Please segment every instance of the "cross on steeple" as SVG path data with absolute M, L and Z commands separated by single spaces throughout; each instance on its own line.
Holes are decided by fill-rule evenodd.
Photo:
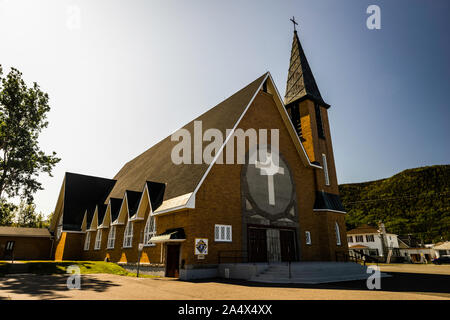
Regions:
M 296 31 L 296 25 L 297 25 L 299 24 L 295 21 L 295 17 L 293 15 L 292 19 L 289 20 L 293 23 L 294 27 L 294 31 Z

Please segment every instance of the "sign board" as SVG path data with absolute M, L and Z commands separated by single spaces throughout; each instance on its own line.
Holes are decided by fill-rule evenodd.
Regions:
M 205 255 L 203 254 L 199 254 L 198 256 L 197 254 L 197 259 L 200 260 L 201 260 L 205 259 Z
M 138 250 L 141 251 L 143 250 L 144 246 L 144 244 L 143 243 L 139 243 Z
M 195 238 L 195 247 L 194 245 L 195 251 L 195 255 L 207 255 L 208 253 L 208 239 L 206 238 Z

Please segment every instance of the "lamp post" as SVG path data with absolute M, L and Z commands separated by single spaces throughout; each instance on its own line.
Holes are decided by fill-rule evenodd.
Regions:
M 137 277 L 139 277 L 140 268 L 140 264 L 141 254 L 144 246 L 143 239 L 143 231 L 141 230 L 140 234 L 140 238 L 138 246 L 138 253 L 137 270 Z

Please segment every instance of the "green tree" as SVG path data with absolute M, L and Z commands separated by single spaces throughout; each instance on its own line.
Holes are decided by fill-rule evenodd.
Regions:
M 42 130 L 48 126 L 47 115 L 50 109 L 48 94 L 41 91 L 38 83 L 33 83 L 33 87 L 27 87 L 22 77 L 22 73 L 14 68 L 4 77 L 0 64 L 0 200 L 5 196 L 12 197 L 18 196 L 31 204 L 35 192 L 42 189 L 41 183 L 37 181 L 38 176 L 42 171 L 50 175 L 54 166 L 60 161 L 55 152 L 49 155 L 45 154 L 38 145 L 38 139 Z
M 20 227 L 26 227 L 39 228 L 43 227 L 44 223 L 43 215 L 36 212 L 36 206 L 33 204 L 28 204 L 22 201 L 17 208 L 15 212 L 15 226 Z
M 0 199 L 0 226 L 9 226 L 13 224 L 15 213 L 17 206 L 11 203 L 9 203 L 3 199 Z

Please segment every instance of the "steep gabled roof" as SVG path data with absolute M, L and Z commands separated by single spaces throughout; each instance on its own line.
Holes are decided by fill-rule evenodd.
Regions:
M 110 198 L 111 206 L 111 222 L 114 222 L 117 218 L 119 214 L 123 199 L 115 198 Z
M 318 87 L 299 39 L 297 31 L 294 31 L 293 41 L 292 45 L 289 69 L 285 97 L 285 103 L 286 105 L 296 100 L 308 97 L 326 106 L 328 106 L 323 100 Z
M 147 188 L 149 192 L 149 196 L 152 210 L 155 210 L 162 204 L 166 185 L 163 183 L 155 182 L 151 181 L 147 181 L 146 184 L 147 184 Z
M 65 181 L 63 184 L 64 189 L 63 218 L 63 230 L 68 231 L 80 231 L 83 218 L 87 209 L 87 226 L 90 226 L 97 204 L 104 202 L 116 182 L 115 180 L 96 177 L 66 172 L 65 177 Z
M 100 226 L 103 222 L 105 215 L 107 207 L 107 205 L 103 203 L 99 203 L 101 204 L 98 204 L 98 222 L 98 226 Z
M 142 190 L 146 181 L 160 181 L 166 184 L 163 200 L 166 200 L 192 192 L 196 188 L 207 169 L 208 165 L 203 162 L 195 165 L 183 164 L 175 165 L 171 159 L 171 152 L 174 146 L 178 144 L 178 141 L 171 141 L 171 135 L 164 139 L 137 157 L 129 162 L 118 172 L 114 178 L 117 182 L 110 194 L 110 197 L 121 197 L 126 189 Z M 225 137 L 226 129 L 233 128 L 235 124 L 256 93 L 258 89 L 262 84 L 263 80 L 267 77 L 266 73 L 233 95 L 216 106 L 195 119 L 182 128 L 190 132 L 192 137 L 194 130 L 194 121 L 202 121 L 202 130 L 204 131 L 210 128 L 215 128 L 220 130 Z M 204 142 L 205 147 L 209 142 Z
M 137 210 L 139 205 L 140 200 L 142 196 L 142 192 L 133 191 L 129 190 L 126 190 L 126 194 L 128 206 L 128 211 L 130 219 L 132 217 L 133 217 Z

